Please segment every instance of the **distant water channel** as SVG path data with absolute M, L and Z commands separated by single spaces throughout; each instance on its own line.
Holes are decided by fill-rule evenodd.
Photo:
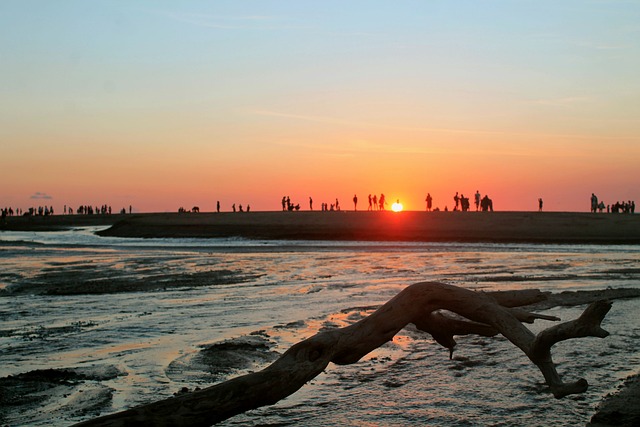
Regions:
M 184 388 L 193 390 L 263 367 L 295 343 L 325 328 L 341 327 L 361 318 L 411 284 L 420 281 L 440 281 L 477 290 L 539 289 L 552 292 L 620 287 L 640 287 L 640 246 L 355 242 L 252 241 L 239 239 L 135 239 L 105 238 L 94 235 L 96 228 L 81 228 L 63 232 L 0 232 L 0 377 L 12 387 L 19 387 L 6 379 L 44 370 L 50 374 L 75 371 L 77 388 L 50 388 L 32 404 L 27 398 L 0 404 L 0 423 L 12 425 L 65 425 L 170 396 Z M 615 390 L 625 377 L 640 370 L 640 300 L 616 301 L 603 326 L 612 334 L 605 339 L 589 338 L 560 343 L 554 349 L 554 357 L 566 381 L 584 377 L 591 385 L 587 393 L 556 400 L 547 392 L 541 374 L 520 351 L 503 338 L 459 337 L 453 360 L 430 337 L 409 327 L 400 332 L 394 340 L 351 366 L 331 366 L 294 395 L 270 407 L 261 408 L 225 421 L 224 425 L 382 426 L 432 425 L 443 426 L 568 426 L 585 425 L 603 396 Z M 566 321 L 577 317 L 585 307 L 570 307 L 547 310 Z M 550 322 L 536 322 L 534 331 L 549 326 Z

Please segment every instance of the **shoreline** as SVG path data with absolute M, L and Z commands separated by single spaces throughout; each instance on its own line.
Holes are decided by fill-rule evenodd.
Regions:
M 7 217 L 5 223 L 0 226 L 0 231 L 58 231 L 75 227 L 92 226 L 110 227 L 98 233 L 102 236 L 144 238 L 222 238 L 237 237 L 259 240 L 307 240 L 461 242 L 602 244 L 640 244 L 640 215 L 578 212 L 449 212 L 406 211 L 398 213 L 387 211 L 337 211 L 329 212 L 313 211 L 291 212 L 272 211 L 268 212 L 178 213 L 119 214 L 105 215 L 58 215 L 42 217 Z

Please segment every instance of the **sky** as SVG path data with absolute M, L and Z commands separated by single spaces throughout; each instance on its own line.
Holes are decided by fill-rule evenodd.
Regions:
M 166 212 L 199 205 L 201 211 L 213 211 L 217 200 L 226 211 L 234 204 L 250 205 L 252 210 L 278 210 L 283 195 L 307 209 L 310 196 L 316 209 L 338 199 L 342 209 L 353 209 L 353 194 L 359 197 L 358 209 L 366 209 L 367 195 L 384 193 L 390 202 L 400 200 L 409 210 L 424 210 L 426 193 L 432 194 L 434 207 L 452 209 L 454 193 L 489 195 L 496 210 L 537 211 L 539 197 L 548 211 L 589 211 L 591 192 L 607 203 L 640 198 L 640 1 L 472 0 L 375 1 L 235 0 L 230 1 L 0 0 L 0 207 L 23 208 L 46 205 L 61 213 L 64 206 L 109 204 L 115 210 L 132 205 L 134 212 Z

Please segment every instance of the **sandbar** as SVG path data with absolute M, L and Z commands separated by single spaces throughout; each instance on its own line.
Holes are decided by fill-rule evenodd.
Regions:
M 145 238 L 221 238 L 238 237 L 260 240 L 330 240 L 452 242 L 487 242 L 508 243 L 512 242 L 594 244 L 640 244 L 640 216 L 633 214 L 617 214 L 574 212 L 439 212 L 409 211 L 400 212 L 382 211 L 309 211 L 291 212 L 270 211 L 266 212 L 178 213 L 121 214 L 111 215 L 57 215 L 46 217 L 8 217 L 0 230 L 55 230 L 84 226 L 106 226 L 99 234 L 105 236 Z

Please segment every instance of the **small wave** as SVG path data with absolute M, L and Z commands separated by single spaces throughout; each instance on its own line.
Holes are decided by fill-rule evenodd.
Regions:
M 0 336 L 15 337 L 19 337 L 24 340 L 28 341 L 39 340 L 45 340 L 65 334 L 76 333 L 86 329 L 95 327 L 98 323 L 91 321 L 77 321 L 70 324 L 62 326 L 50 326 L 38 325 L 34 327 L 17 330 L 0 330 Z
M 5 247 L 9 247 L 13 249 L 16 247 L 20 247 L 25 246 L 29 247 L 38 246 L 44 246 L 44 243 L 31 241 L 27 240 L 10 240 L 0 239 L 0 248 Z
M 111 380 L 127 374 L 113 365 L 101 365 L 84 367 L 36 370 L 0 378 L 0 387 L 3 391 L 0 395 L 0 419 L 9 425 L 27 424 L 41 422 L 48 420 L 72 417 L 76 416 L 85 417 L 89 414 L 96 414 L 102 409 L 110 406 L 114 389 L 99 383 L 102 381 Z
M 556 275 L 542 275 L 538 276 L 530 275 L 517 275 L 513 274 L 508 276 L 488 276 L 473 278 L 479 282 L 516 282 L 557 281 L 564 281 L 575 280 L 579 278 L 579 276 L 574 274 Z

